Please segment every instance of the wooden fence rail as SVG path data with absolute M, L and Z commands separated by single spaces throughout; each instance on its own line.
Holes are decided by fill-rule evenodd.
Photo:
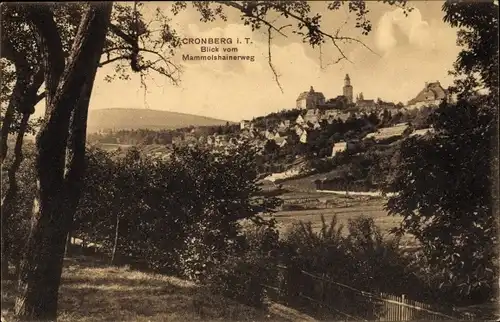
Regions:
M 313 288 L 301 289 L 299 285 L 295 286 L 297 290 L 296 297 L 306 300 L 319 311 L 327 311 L 339 318 L 343 320 L 370 321 L 403 321 L 426 320 L 474 320 L 474 316 L 470 314 L 466 314 L 459 312 L 452 308 L 446 308 L 419 302 L 407 298 L 403 295 L 399 296 L 383 293 L 376 294 L 359 290 L 350 286 L 328 279 L 324 276 L 320 276 L 301 270 L 300 271 L 303 277 L 313 281 Z M 262 285 L 267 289 L 269 289 L 276 299 L 280 301 L 282 294 L 286 291 L 282 288 L 284 275 L 278 274 L 282 277 L 278 279 L 278 286 Z M 279 270 L 283 273 L 287 272 L 288 268 L 283 266 L 278 266 Z

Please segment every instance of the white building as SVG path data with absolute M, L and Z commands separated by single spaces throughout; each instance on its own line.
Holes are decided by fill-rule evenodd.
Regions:
M 331 157 L 334 157 L 337 153 L 347 151 L 349 143 L 342 141 L 338 142 L 333 144 Z

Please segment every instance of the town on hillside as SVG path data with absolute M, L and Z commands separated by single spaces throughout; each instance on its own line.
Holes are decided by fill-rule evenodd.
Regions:
M 300 93 L 296 100 L 294 108 L 247 120 L 243 120 L 238 124 L 229 124 L 222 126 L 191 127 L 174 130 L 164 130 L 154 131 L 145 129 L 133 130 L 117 130 L 109 129 L 89 134 L 89 142 L 99 144 L 107 149 L 125 148 L 129 146 L 140 146 L 145 155 L 154 158 L 168 159 L 175 146 L 186 146 L 203 145 L 215 150 L 222 150 L 245 142 L 256 148 L 259 155 L 267 155 L 268 160 L 264 162 L 268 166 L 263 166 L 262 173 L 297 173 L 308 167 L 302 162 L 297 169 L 297 159 L 330 159 L 340 152 L 353 151 L 361 154 L 360 145 L 377 144 L 380 149 L 382 143 L 392 143 L 407 137 L 426 134 L 432 132 L 427 119 L 431 112 L 443 101 L 453 102 L 448 90 L 442 87 L 439 81 L 425 83 L 421 91 L 405 104 L 401 103 L 386 102 L 379 98 L 375 99 L 365 98 L 362 92 L 355 96 L 350 77 L 346 74 L 341 94 L 334 98 L 326 99 L 323 93 L 315 91 L 312 85 L 308 91 Z M 270 154 L 270 150 L 281 150 Z

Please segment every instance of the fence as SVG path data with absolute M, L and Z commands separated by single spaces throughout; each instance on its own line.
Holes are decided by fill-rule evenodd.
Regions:
M 292 271 L 288 268 L 283 266 L 278 266 L 280 272 L 277 286 L 263 285 L 268 290 L 268 294 L 276 301 L 283 302 L 294 307 L 306 307 L 319 316 L 328 316 L 328 319 L 355 321 L 411 321 L 420 320 L 424 321 L 431 320 L 474 320 L 474 315 L 458 312 L 452 308 L 444 308 L 407 299 L 404 295 L 398 296 L 382 293 L 375 294 L 359 290 L 344 284 L 333 281 L 325 277 L 315 275 L 299 269 Z M 300 279 L 295 279 L 293 283 L 288 283 L 292 274 L 300 274 Z

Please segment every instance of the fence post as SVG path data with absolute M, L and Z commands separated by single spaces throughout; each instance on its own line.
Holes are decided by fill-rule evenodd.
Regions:
M 400 314 L 399 319 L 403 321 L 406 321 L 406 307 L 404 306 L 400 306 Z M 400 298 L 401 300 L 400 302 L 404 304 L 405 302 L 405 296 L 403 293 Z
M 324 273 L 322 274 L 322 278 L 320 281 L 320 288 L 319 301 L 317 302 L 321 303 L 319 306 L 319 312 L 321 316 L 323 314 L 324 296 L 324 281 L 325 275 Z

